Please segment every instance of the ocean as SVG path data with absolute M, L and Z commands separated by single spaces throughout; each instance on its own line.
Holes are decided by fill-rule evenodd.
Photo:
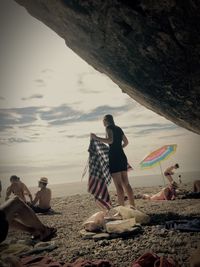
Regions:
M 52 189 L 52 193 L 53 197 L 60 197 L 78 194 L 82 194 L 87 193 L 87 182 L 88 176 L 86 173 L 86 175 L 82 181 L 81 180 L 81 176 L 78 181 L 74 179 L 74 182 L 70 181 L 71 182 L 64 182 L 56 183 L 55 179 L 53 184 L 52 182 L 51 184 L 51 179 L 49 179 L 49 184 L 48 186 Z M 166 178 L 163 179 L 162 175 L 151 175 L 133 176 L 132 172 L 129 172 L 129 179 L 130 183 L 133 188 L 142 187 L 160 186 L 164 186 L 168 182 Z M 197 172 L 185 172 L 183 173 L 179 172 L 179 173 L 174 175 L 174 180 L 178 182 L 178 175 L 180 175 L 181 173 L 182 179 L 182 183 L 191 183 L 195 180 L 199 180 L 200 178 L 200 171 L 195 171 Z M 34 184 L 30 182 L 29 177 L 27 176 L 23 179 L 21 179 L 30 189 L 33 194 L 38 190 L 37 183 L 39 178 L 34 180 L 35 182 Z M 3 192 L 2 193 L 2 198 L 4 198 L 6 189 L 9 184 L 9 177 L 6 179 L 1 179 L 2 183 Z M 109 186 L 109 190 L 114 190 L 115 188 L 113 184 L 113 183 Z

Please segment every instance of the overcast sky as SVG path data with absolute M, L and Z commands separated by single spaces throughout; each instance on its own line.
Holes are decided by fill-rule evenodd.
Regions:
M 102 123 L 102 117 L 108 113 L 113 115 L 117 125 L 122 127 L 129 140 L 129 145 L 125 150 L 130 164 L 134 166 L 136 175 L 145 175 L 160 172 L 156 167 L 148 171 L 140 170 L 139 163 L 148 153 L 166 144 L 178 144 L 177 152 L 170 158 L 162 163 L 163 168 L 176 162 L 180 163 L 181 171 L 200 170 L 200 137 L 196 134 L 181 128 L 137 103 L 127 95 L 122 93 L 120 88 L 104 75 L 96 71 L 66 46 L 64 40 L 42 23 L 29 15 L 26 10 L 11 0 L 1 0 L 0 17 L 1 36 L 0 59 L 0 175 L 1 179 L 8 179 L 9 175 L 14 173 L 23 177 L 30 177 L 30 181 L 42 175 L 48 176 L 52 183 L 80 180 L 88 156 L 89 134 L 93 132 L 104 137 L 105 130 Z

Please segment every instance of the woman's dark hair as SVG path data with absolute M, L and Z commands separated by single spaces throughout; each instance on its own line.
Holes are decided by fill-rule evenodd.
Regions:
M 104 120 L 106 120 L 109 125 L 115 125 L 114 120 L 112 115 L 108 114 L 104 116 Z
M 0 226 L 1 224 L 0 231 L 0 243 L 4 241 L 6 239 L 8 232 L 9 225 L 7 220 L 6 219 L 4 212 L 0 210 Z

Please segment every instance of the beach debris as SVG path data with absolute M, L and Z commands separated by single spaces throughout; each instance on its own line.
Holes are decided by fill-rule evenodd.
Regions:
M 15 244 L 1 244 L 0 247 L 0 252 L 1 256 L 6 255 L 18 255 L 24 252 L 26 252 L 30 250 L 30 246 L 23 244 L 19 243 L 19 244 L 17 243 Z
M 91 232 L 87 231 L 84 229 L 83 229 L 79 232 L 83 239 L 89 239 L 93 238 L 94 235 L 96 235 L 96 232 Z
M 135 218 L 136 223 L 143 224 L 148 224 L 150 221 L 150 217 L 146 214 L 136 209 L 130 208 L 129 206 L 123 207 L 125 206 L 118 206 L 114 208 L 119 214 L 120 216 L 121 214 L 122 219 L 126 219 Z
M 113 221 L 106 223 L 106 231 L 109 233 L 121 233 L 129 231 L 136 223 L 136 222 L 135 218 L 129 218 L 131 219 L 119 220 Z
M 51 251 L 57 248 L 58 247 L 54 241 L 50 241 L 48 242 L 40 242 L 35 245 L 33 249 L 30 249 L 30 250 L 20 254 L 20 256 L 25 256 L 33 254 L 37 254 L 42 252 L 45 251 Z
M 95 240 L 109 239 L 110 237 L 111 236 L 107 233 L 100 233 L 93 235 L 92 239 L 93 238 Z
M 104 227 L 105 222 L 104 221 L 105 213 L 103 211 L 99 211 L 101 212 L 98 212 L 94 214 L 86 220 L 83 224 L 83 225 L 85 229 L 86 230 L 92 232 L 94 232 L 102 230 Z
M 167 221 L 165 224 L 166 229 L 170 229 L 177 230 L 185 232 L 200 232 L 200 219 L 196 219 L 198 218 L 191 220 L 177 220 Z
M 144 267 L 155 266 L 170 267 L 179 267 L 178 263 L 172 257 L 158 256 L 157 254 L 149 252 L 146 252 L 135 261 L 132 263 L 131 267 Z

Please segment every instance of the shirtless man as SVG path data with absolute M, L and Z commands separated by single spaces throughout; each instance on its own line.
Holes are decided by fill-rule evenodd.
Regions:
M 179 164 L 176 163 L 176 164 L 167 168 L 164 172 L 165 177 L 169 180 L 170 183 L 174 182 L 173 181 L 172 175 L 174 174 L 173 170 L 175 170 L 179 168 Z
M 51 208 L 50 204 L 51 198 L 51 191 L 50 189 L 46 187 L 48 183 L 48 179 L 45 177 L 41 177 L 38 183 L 38 185 L 41 189 L 36 193 L 35 198 L 32 202 L 31 204 L 31 208 L 36 212 L 34 213 L 44 213 L 48 212 Z M 37 202 L 39 202 L 38 205 L 37 204 L 36 206 Z
M 193 188 L 193 192 L 198 193 L 200 192 L 200 180 L 196 180 L 195 182 L 194 180 Z
M 172 182 L 172 183 L 168 185 L 168 186 L 164 188 L 159 192 L 158 193 L 151 196 L 146 194 L 145 193 L 142 197 L 143 199 L 156 200 L 174 200 L 176 196 L 176 190 L 178 186 L 176 182 Z
M 26 199 L 25 195 L 27 194 L 29 196 L 31 203 L 32 201 L 32 196 L 29 190 L 26 185 L 22 182 L 21 183 L 20 178 L 15 175 L 12 175 L 10 178 L 11 185 L 7 188 L 6 192 L 6 196 L 5 200 L 8 200 L 11 194 L 12 193 L 20 198 L 25 202 L 27 202 Z

